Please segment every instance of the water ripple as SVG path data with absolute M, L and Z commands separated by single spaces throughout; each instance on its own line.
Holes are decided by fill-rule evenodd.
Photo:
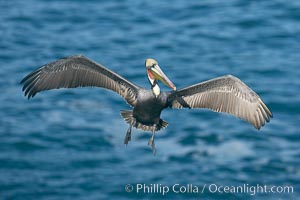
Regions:
M 4 199 L 96 199 L 165 198 L 156 194 L 129 194 L 124 191 L 124 186 L 129 183 L 168 184 L 183 183 L 237 185 L 242 184 L 293 185 L 295 194 L 282 194 L 278 196 L 271 194 L 256 195 L 257 199 L 273 198 L 296 199 L 300 186 L 299 155 L 300 86 L 299 77 L 300 49 L 299 2 L 295 0 L 283 2 L 279 0 L 269 1 L 178 1 L 171 2 L 153 1 L 69 1 L 30 0 L 26 1 L 0 1 L 0 8 L 0 66 L 0 91 L 0 196 Z M 229 115 L 216 113 L 206 110 L 166 110 L 161 117 L 169 122 L 169 127 L 156 135 L 157 156 L 153 156 L 147 142 L 151 134 L 133 129 L 131 143 L 126 146 L 123 141 L 128 126 L 119 115 L 119 110 L 130 108 L 117 94 L 94 88 L 48 91 L 37 95 L 33 100 L 27 101 L 22 95 L 19 81 L 30 71 L 57 58 L 82 53 L 142 86 L 149 87 L 145 74 L 144 59 L 153 56 L 178 88 L 226 74 L 232 74 L 239 77 L 258 93 L 275 115 L 270 124 L 257 131 L 250 125 Z M 250 195 L 220 194 L 205 194 L 204 198 L 211 199 L 220 198 L 249 199 Z M 200 196 L 168 194 L 165 199 L 196 198 Z

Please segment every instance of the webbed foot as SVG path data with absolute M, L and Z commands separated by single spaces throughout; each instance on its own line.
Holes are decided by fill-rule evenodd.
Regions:
M 154 155 L 156 155 L 156 151 L 154 139 L 155 133 L 155 128 L 154 126 L 152 133 L 152 134 L 148 142 L 148 145 L 151 146 L 153 154 Z
M 132 126 L 130 126 L 127 131 L 124 141 L 124 145 L 125 143 L 127 145 L 130 140 L 131 142 L 131 130 Z

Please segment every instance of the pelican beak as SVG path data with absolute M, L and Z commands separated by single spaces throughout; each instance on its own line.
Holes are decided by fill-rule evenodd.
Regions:
M 155 79 L 159 80 L 169 87 L 175 91 L 176 91 L 176 87 L 175 86 L 163 72 L 159 66 L 159 65 L 156 64 L 155 66 L 150 69 L 152 73 L 155 78 Z

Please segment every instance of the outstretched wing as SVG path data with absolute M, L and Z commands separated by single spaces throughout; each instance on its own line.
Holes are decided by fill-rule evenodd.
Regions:
M 135 106 L 137 98 L 137 92 L 140 87 L 125 79 L 119 75 L 99 64 L 82 55 L 76 55 L 64 58 L 63 58 L 53 62 L 49 63 L 34 71 L 27 75 L 21 82 L 21 84 L 24 84 L 23 89 L 25 92 L 25 96 L 28 96 L 28 99 L 34 97 L 38 92 L 46 90 L 62 88 L 91 87 L 100 87 L 108 89 L 116 92 L 124 98 L 131 106 Z
M 170 94 L 169 99 L 172 108 L 181 108 L 185 107 L 194 108 L 207 108 L 217 112 L 223 112 L 231 114 L 244 120 L 252 124 L 255 128 L 259 129 L 264 126 L 265 122 L 269 122 L 272 115 L 271 111 L 267 107 L 258 95 L 244 83 L 239 79 L 231 75 L 227 75 L 193 85 Z

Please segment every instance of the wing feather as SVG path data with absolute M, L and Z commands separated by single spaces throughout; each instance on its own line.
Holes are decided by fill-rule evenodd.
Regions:
M 259 129 L 266 124 L 264 122 L 269 122 L 272 115 L 271 111 L 266 106 L 258 95 L 244 83 L 239 79 L 231 75 L 228 75 L 220 77 L 214 79 L 193 85 L 170 94 L 169 99 L 172 108 L 181 108 L 185 107 L 177 100 L 180 96 L 191 108 L 207 108 L 217 112 L 223 112 L 231 114 L 244 120 L 252 124 L 255 128 Z
M 135 106 L 136 103 L 138 90 L 140 87 L 125 79 L 119 75 L 112 71 L 82 55 L 76 55 L 72 56 L 69 56 L 47 64 L 32 72 L 25 77 L 20 83 L 24 85 L 23 90 L 28 99 L 34 97 L 37 93 L 42 91 L 47 90 L 62 88 L 91 87 L 100 87 L 111 90 L 118 93 L 120 95 L 132 106 Z

